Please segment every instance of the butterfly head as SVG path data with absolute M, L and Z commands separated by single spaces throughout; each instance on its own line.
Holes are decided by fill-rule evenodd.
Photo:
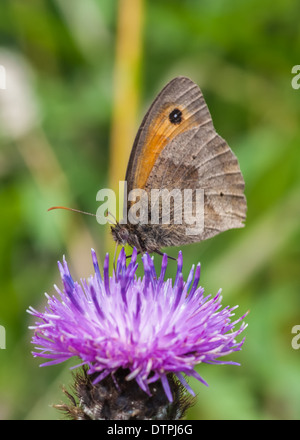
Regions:
M 127 244 L 129 239 L 130 233 L 126 225 L 121 225 L 118 223 L 115 225 L 111 226 L 111 230 L 114 241 L 116 241 L 118 244 L 123 245 Z
M 143 253 L 147 252 L 151 253 L 157 249 L 157 244 L 151 242 L 151 234 L 146 233 L 144 225 L 136 224 L 118 224 L 111 226 L 111 230 L 114 241 L 118 244 L 123 246 L 127 244 L 131 246 L 136 248 L 138 252 Z

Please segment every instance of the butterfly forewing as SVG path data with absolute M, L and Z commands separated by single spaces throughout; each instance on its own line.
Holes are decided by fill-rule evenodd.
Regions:
M 170 192 L 177 189 L 183 192 L 186 188 L 192 190 L 193 196 L 190 202 L 185 204 L 183 199 L 181 207 L 171 203 L 169 224 L 162 224 L 162 207 L 159 205 L 159 224 L 152 224 L 149 233 L 155 235 L 158 247 L 184 244 L 203 240 L 228 229 L 243 227 L 247 208 L 244 193 L 244 182 L 237 159 L 225 140 L 220 137 L 214 129 L 210 113 L 198 86 L 188 78 L 178 77 L 168 83 L 154 101 L 143 121 L 137 135 L 131 154 L 126 175 L 128 192 L 135 188 L 145 189 L 149 193 L 148 207 L 150 224 L 151 222 L 151 207 L 162 202 L 157 199 L 151 201 L 152 189 L 162 190 L 166 189 Z M 187 233 L 190 225 L 184 220 L 195 216 L 196 189 L 202 191 L 204 221 L 200 233 Z M 182 224 L 174 222 L 178 210 L 182 211 Z

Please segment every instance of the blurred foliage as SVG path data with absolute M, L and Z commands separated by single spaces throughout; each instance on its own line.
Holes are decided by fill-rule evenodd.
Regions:
M 53 284 L 59 281 L 56 261 L 65 254 L 76 278 L 92 274 L 90 247 L 95 247 L 101 260 L 112 242 L 107 240 L 108 227 L 100 226 L 91 218 L 64 211 L 47 212 L 48 207 L 61 204 L 92 212 L 97 210 L 96 192 L 109 184 L 112 166 L 118 166 L 118 157 L 109 155 L 113 136 L 119 133 L 115 110 L 117 80 L 127 88 L 130 70 L 125 75 L 116 61 L 118 42 L 129 37 L 122 27 L 118 30 L 118 18 L 124 9 L 131 11 L 124 19 L 129 27 L 141 26 L 140 51 L 133 63 L 134 93 L 138 96 L 139 108 L 132 110 L 132 101 L 122 103 L 124 114 L 137 112 L 133 123 L 136 130 L 147 108 L 162 86 L 175 75 L 188 75 L 201 87 L 213 117 L 216 129 L 227 141 L 238 157 L 245 178 L 248 213 L 245 229 L 229 231 L 205 242 L 183 248 L 185 275 L 193 262 L 202 261 L 202 283 L 207 293 L 214 293 L 222 286 L 224 306 L 239 304 L 238 315 L 250 309 L 244 349 L 231 357 L 242 366 L 222 366 L 200 365 L 198 370 L 209 384 L 208 388 L 191 380 L 191 384 L 198 393 L 197 403 L 187 415 L 192 419 L 300 419 L 300 352 L 291 347 L 292 327 L 300 323 L 300 178 L 300 91 L 291 88 L 292 66 L 299 64 L 300 34 L 299 30 L 300 6 L 296 0 L 258 1 L 216 0 L 128 1 L 102 0 L 31 0 L 2 0 L 0 7 L 0 62 L 7 70 L 7 89 L 0 91 L 0 228 L 1 232 L 0 249 L 0 324 L 6 328 L 6 349 L 0 350 L 0 419 L 54 419 L 60 416 L 50 405 L 63 399 L 59 385 L 71 383 L 70 363 L 39 369 L 39 361 L 31 356 L 30 331 L 31 317 L 25 313 L 27 307 L 43 308 L 45 303 L 43 292 L 53 293 Z M 128 154 L 133 138 L 123 140 L 123 147 Z M 124 45 L 125 61 L 131 57 L 130 46 Z M 170 262 L 167 275 L 174 276 L 174 268 Z M 178 249 L 168 249 L 168 254 L 176 256 Z M 137 3 L 140 8 L 139 15 L 134 13 Z M 119 169 L 125 169 L 127 164 L 122 162 Z

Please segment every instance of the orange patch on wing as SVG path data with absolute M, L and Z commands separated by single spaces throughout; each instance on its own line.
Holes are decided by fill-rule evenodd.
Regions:
M 176 136 L 197 126 L 199 122 L 196 117 L 188 112 L 187 109 L 175 104 L 168 104 L 157 116 L 150 124 L 148 130 L 145 140 L 145 144 L 140 155 L 135 172 L 134 184 L 133 187 L 143 189 L 145 186 L 149 176 L 155 163 L 165 146 L 171 142 Z M 170 122 L 169 115 L 175 109 L 180 110 L 182 114 L 181 117 L 182 119 L 180 123 L 176 124 Z

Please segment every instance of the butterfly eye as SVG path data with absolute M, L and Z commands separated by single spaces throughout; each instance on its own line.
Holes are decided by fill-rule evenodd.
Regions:
M 175 108 L 169 115 L 169 119 L 171 123 L 176 125 L 181 123 L 182 119 L 182 113 L 179 109 Z

